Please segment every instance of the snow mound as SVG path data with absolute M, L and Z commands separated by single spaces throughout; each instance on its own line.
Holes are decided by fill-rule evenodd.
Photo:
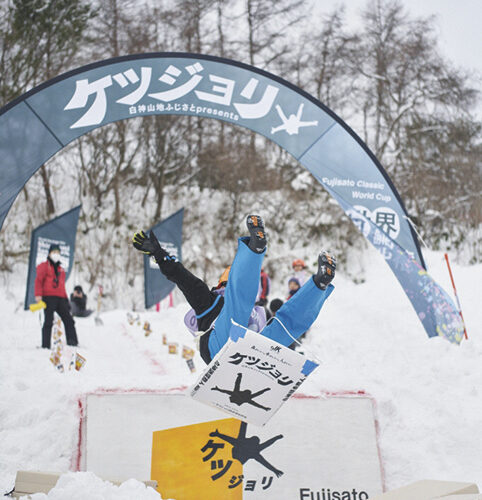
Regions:
M 131 500 L 135 498 L 137 500 L 162 500 L 160 495 L 153 489 L 134 479 L 130 479 L 117 486 L 107 481 L 101 479 L 91 472 L 69 472 L 61 476 L 56 485 L 48 494 L 42 493 L 37 493 L 30 496 L 21 497 L 22 499 L 41 500 L 84 500 L 88 498 L 91 500 Z
M 322 392 L 365 391 L 376 400 L 381 452 L 387 488 L 392 489 L 420 479 L 429 478 L 482 483 L 482 449 L 479 438 L 482 409 L 482 307 L 482 264 L 464 267 L 453 262 L 453 272 L 462 306 L 469 339 L 456 346 L 441 338 L 428 338 L 407 297 L 381 256 L 372 248 L 362 256 L 369 272 L 364 283 L 354 284 L 344 273 L 345 265 L 341 265 L 335 281 L 335 290 L 303 342 L 302 350 L 319 358 L 322 364 L 302 386 L 304 395 L 318 395 Z M 197 353 L 193 359 L 197 372 L 191 373 L 180 353 L 183 346 L 193 347 L 192 336 L 183 325 L 183 318 L 189 307 L 186 302 L 177 301 L 173 309 L 139 312 L 139 321 L 129 325 L 126 310 L 101 311 L 103 326 L 96 326 L 93 317 L 76 319 L 79 341 L 78 352 L 88 360 L 81 371 L 58 372 L 49 360 L 49 352 L 39 348 L 41 321 L 38 314 L 22 310 L 25 285 L 18 272 L 0 276 L 0 312 L 2 319 L 0 341 L 0 459 L 0 493 L 12 490 L 17 470 L 77 470 L 80 410 L 79 398 L 91 393 L 174 391 L 181 393 L 194 382 L 205 365 Z M 64 476 L 58 487 L 66 489 L 75 480 L 74 492 L 34 496 L 35 499 L 79 498 L 98 499 L 124 498 L 123 490 L 101 482 L 89 473 L 71 473 Z M 451 285 L 442 253 L 425 252 L 430 274 L 451 294 Z M 138 481 L 126 481 L 124 488 L 140 488 L 125 498 L 161 498 Z M 284 297 L 284 281 L 273 279 L 273 291 L 269 298 Z M 178 343 L 178 354 L 170 354 L 163 338 Z M 271 253 L 269 259 L 278 259 L 290 268 L 290 258 Z M 143 327 L 147 320 L 153 332 L 146 337 Z M 316 254 L 314 245 L 306 251 Z

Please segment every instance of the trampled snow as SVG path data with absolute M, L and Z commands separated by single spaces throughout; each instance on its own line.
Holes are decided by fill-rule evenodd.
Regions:
M 382 259 L 373 249 L 365 254 L 366 283 L 355 285 L 340 269 L 335 280 L 335 289 L 303 344 L 303 349 L 316 355 L 323 363 L 301 387 L 304 394 L 319 394 L 324 391 L 365 391 L 375 398 L 380 429 L 380 445 L 387 488 L 391 489 L 420 479 L 437 479 L 475 482 L 482 488 L 482 441 L 480 434 L 482 407 L 482 316 L 481 299 L 482 265 L 466 267 L 453 264 L 453 270 L 470 340 L 456 346 L 441 338 L 428 339 L 401 287 Z M 156 312 L 140 312 L 140 324 L 128 325 L 126 309 L 102 312 L 103 326 L 96 326 L 93 317 L 76 320 L 80 346 L 77 351 L 88 360 L 81 370 L 61 373 L 50 364 L 48 351 L 40 349 L 40 316 L 23 310 L 24 268 L 13 274 L 5 275 L 1 293 L 2 331 L 0 338 L 0 492 L 12 490 L 17 470 L 39 470 L 66 473 L 49 495 L 36 495 L 34 499 L 87 498 L 105 499 L 129 498 L 152 499 L 161 497 L 137 481 L 131 480 L 120 488 L 105 484 L 91 473 L 67 472 L 75 469 L 80 414 L 78 400 L 83 394 L 96 391 L 180 390 L 194 381 L 204 365 L 197 353 L 194 361 L 198 371 L 193 375 L 180 355 L 170 355 L 162 341 L 163 333 L 172 341 L 194 347 L 192 338 L 182 322 L 189 305 L 178 300 L 173 308 Z M 442 254 L 425 252 L 430 273 L 451 294 L 451 286 Z M 150 322 L 153 332 L 147 338 L 142 327 L 145 320 Z M 282 292 L 269 297 L 284 296 L 284 283 L 274 284 L 274 289 Z M 85 494 L 76 497 L 68 488 Z M 69 282 L 68 291 L 75 285 Z

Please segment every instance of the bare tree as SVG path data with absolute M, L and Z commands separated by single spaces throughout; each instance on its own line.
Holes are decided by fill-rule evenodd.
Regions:
M 410 17 L 404 10 L 399 0 L 371 0 L 363 15 L 364 23 L 357 49 L 351 56 L 352 70 L 357 76 L 353 94 L 356 103 L 363 111 L 365 139 L 391 175 L 414 216 L 420 218 L 428 234 L 434 227 L 430 222 L 430 214 L 445 214 L 446 228 L 455 231 L 455 218 L 450 222 L 449 212 L 453 215 L 458 211 L 449 209 L 448 199 L 455 203 L 453 192 L 455 185 L 464 205 L 477 212 L 467 186 L 453 178 L 455 163 L 457 172 L 464 172 L 464 178 L 474 178 L 481 170 L 474 160 L 480 139 L 480 124 L 476 124 L 470 113 L 476 103 L 477 95 L 466 75 L 452 67 L 439 53 L 433 27 L 433 19 L 419 19 Z M 469 222 L 460 211 L 456 220 Z
M 28 89 L 65 71 L 75 63 L 75 57 L 85 36 L 85 32 L 95 13 L 88 3 L 75 0 L 12 0 L 8 2 L 3 1 L 0 7 L 2 21 L 0 29 L 1 59 L 1 68 L 0 95 L 4 104 Z M 51 183 L 51 173 L 45 164 L 40 169 L 45 196 L 47 218 L 56 212 Z

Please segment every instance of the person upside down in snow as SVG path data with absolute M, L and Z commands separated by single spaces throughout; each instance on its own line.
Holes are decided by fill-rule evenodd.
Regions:
M 232 320 L 242 326 L 247 327 L 257 296 L 261 269 L 266 250 L 266 234 L 262 218 L 258 215 L 247 215 L 246 223 L 250 236 L 239 238 L 237 252 L 231 267 L 223 297 L 215 288 L 211 290 L 204 282 L 195 276 L 161 246 L 153 232 L 147 236 L 143 230 L 133 236 L 133 245 L 137 250 L 154 257 L 162 273 L 171 281 L 177 285 L 196 314 L 198 331 L 202 332 L 199 341 L 200 356 L 208 364 L 227 342 L 232 324 Z M 335 288 L 331 283 L 334 277 L 337 259 L 325 252 L 320 252 L 318 259 L 318 271 L 300 289 L 296 294 L 277 311 L 275 319 L 260 332 L 264 336 L 285 346 L 289 345 L 309 328 L 316 319 L 325 301 Z

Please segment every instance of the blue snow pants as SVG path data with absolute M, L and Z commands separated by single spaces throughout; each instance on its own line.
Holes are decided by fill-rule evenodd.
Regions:
M 209 337 L 208 347 L 212 358 L 218 353 L 228 340 L 232 324 L 231 319 L 242 326 L 247 327 L 250 315 L 255 303 L 258 292 L 261 268 L 265 253 L 256 253 L 248 247 L 249 237 L 238 238 L 238 249 L 231 268 L 224 296 L 224 305 L 215 323 L 214 328 Z M 325 301 L 335 288 L 331 284 L 324 290 L 318 289 L 311 277 L 293 297 L 289 300 L 277 311 L 276 316 L 295 339 L 308 330 L 317 317 Z M 288 347 L 293 341 L 278 321 L 274 319 L 260 334 Z

